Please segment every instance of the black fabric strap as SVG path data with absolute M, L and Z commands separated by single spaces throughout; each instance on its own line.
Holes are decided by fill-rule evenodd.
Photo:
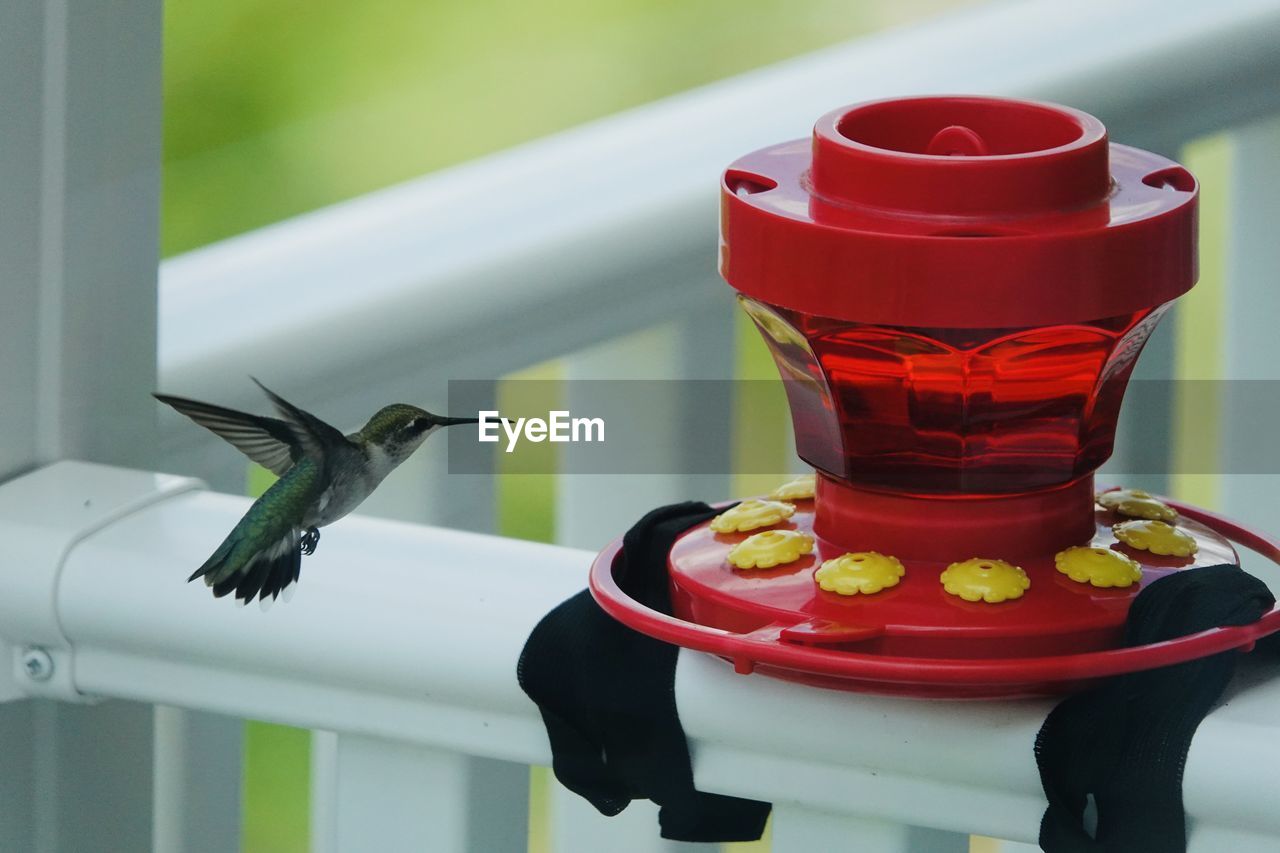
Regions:
M 658 804 L 661 835 L 671 840 L 713 842 L 759 839 L 771 808 L 770 804 L 695 791 L 687 742 L 678 718 L 674 686 L 677 647 L 635 632 L 605 614 L 586 590 L 563 603 L 546 615 L 528 638 L 516 671 L 521 687 L 539 707 L 551 743 L 555 776 L 569 789 L 589 800 L 603 815 L 616 815 L 634 799 L 647 798 Z M 656 508 L 637 523 L 624 537 L 623 562 L 616 575 L 620 587 L 639 602 L 663 613 L 671 613 L 666 557 L 677 535 L 718 512 L 704 503 L 691 502 Z
M 1051 712 L 1036 738 L 1035 755 L 1049 805 L 1042 820 L 1039 845 L 1047 853 L 1183 853 L 1186 849 L 1185 815 L 1182 800 L 1183 766 L 1196 728 L 1222 694 L 1235 669 L 1238 652 L 1232 651 L 1154 670 L 1114 677 L 1098 688 L 1066 699 Z M 1174 573 L 1152 583 L 1135 598 L 1126 626 L 1125 646 L 1136 646 L 1184 636 L 1218 626 L 1240 625 L 1256 621 L 1276 603 L 1266 585 L 1234 565 L 1221 565 Z M 1096 809 L 1096 832 L 1091 836 L 1084 824 L 1088 796 L 1092 795 Z

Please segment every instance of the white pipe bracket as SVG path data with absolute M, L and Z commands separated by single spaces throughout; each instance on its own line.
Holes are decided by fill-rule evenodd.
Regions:
M 62 569 L 71 551 L 91 535 L 142 508 L 204 486 L 196 479 L 122 469 L 77 461 L 62 461 L 0 484 L 0 702 L 32 696 L 45 696 L 71 701 L 88 701 L 75 684 L 73 641 L 64 634 L 59 615 L 59 587 Z M 112 567 L 112 571 L 127 571 L 127 567 Z

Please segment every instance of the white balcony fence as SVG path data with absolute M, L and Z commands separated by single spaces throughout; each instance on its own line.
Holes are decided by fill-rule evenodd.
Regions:
M 501 375 L 558 356 L 572 377 L 730 377 L 735 308 L 714 271 L 718 172 L 740 153 L 807 133 L 815 117 L 842 103 L 895 94 L 955 91 L 1047 98 L 1098 114 L 1118 140 L 1175 155 L 1190 139 L 1226 132 L 1232 153 L 1223 321 L 1223 377 L 1277 378 L 1280 250 L 1280 1 L 1002 2 L 802 57 L 166 261 L 155 284 L 160 42 L 158 0 L 116 6 L 0 0 L 0 91 L 14 96 L 0 119 L 0 267 L 10 279 L 0 320 L 0 477 L 0 595 L 0 651 L 14 662 L 0 673 L 0 851 L 224 851 L 238 849 L 240 717 L 313 728 L 312 844 L 315 851 L 525 850 L 529 766 L 550 763 L 537 711 L 515 685 L 515 658 L 540 615 L 584 586 L 591 551 L 661 501 L 728 494 L 729 478 L 562 478 L 556 547 L 493 537 L 492 483 L 443 475 L 442 448 L 429 446 L 309 558 L 296 600 L 267 614 L 234 608 L 179 580 L 205 557 L 248 505 L 166 470 L 239 492 L 244 475 L 227 449 L 176 418 L 154 430 L 144 394 L 156 387 L 247 408 L 258 406 L 250 372 L 345 427 L 392 399 L 443 401 L 445 379 Z M 699 788 L 774 801 L 773 850 L 965 851 L 970 833 L 1033 842 L 1043 804 L 1030 748 L 1046 702 L 944 703 L 864 697 L 739 676 L 705 654 L 681 653 L 676 688 Z M 1272 707 L 1280 692 L 1256 666 L 1196 734 L 1184 784 L 1193 851 L 1280 850 L 1280 750 Z M 664 850 L 644 809 L 594 821 L 581 802 L 555 797 L 552 850 Z M 1221 507 L 1249 521 L 1276 528 L 1275 477 L 1223 477 Z M 1171 323 L 1142 366 L 1148 376 L 1172 375 Z M 672 426 L 673 454 L 693 428 L 719 428 L 690 418 Z M 1226 410 L 1220 440 L 1227 455 L 1237 424 Z M 1127 431 L 1153 441 L 1155 412 Z

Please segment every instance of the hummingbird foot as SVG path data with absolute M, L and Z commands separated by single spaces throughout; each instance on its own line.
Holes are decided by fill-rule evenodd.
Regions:
M 303 555 L 308 556 L 314 553 L 320 539 L 320 533 L 317 527 L 312 527 L 307 529 L 300 539 L 301 550 Z

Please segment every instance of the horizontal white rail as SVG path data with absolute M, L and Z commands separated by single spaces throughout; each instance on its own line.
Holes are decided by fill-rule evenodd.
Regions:
M 61 462 L 0 487 L 0 507 L 45 520 L 43 540 L 69 533 L 70 550 L 47 577 L 73 688 L 81 693 L 169 704 L 404 742 L 446 752 L 544 764 L 551 758 L 536 709 L 518 688 L 514 668 L 525 638 L 546 611 L 583 587 L 590 553 L 355 516 L 328 530 L 317 554 L 307 559 L 297 596 L 267 613 L 212 599 L 202 585 L 182 583 L 244 511 L 246 500 L 178 488 L 143 473 Z M 1043 805 L 1032 756 L 1034 735 L 1051 704 L 1045 702 L 957 702 L 900 700 L 805 688 L 759 676 L 742 677 L 711 656 L 685 652 L 677 670 L 677 703 L 694 751 L 696 781 L 705 790 L 755 797 L 808 810 L 1024 840 L 1034 839 Z M 1243 680 L 1227 705 L 1210 715 L 1195 738 L 1186 770 L 1186 804 L 1194 825 L 1191 851 L 1204 851 L 1225 831 L 1280 844 L 1280 816 L 1272 800 L 1280 785 L 1280 744 L 1274 716 L 1280 685 Z M 111 521 L 83 538 L 76 526 L 88 493 Z M 14 671 L 14 687 L 31 696 L 56 689 Z M 30 641 L 0 620 L 0 636 L 19 649 Z M 0 552 L 0 579 L 20 576 L 7 550 Z M 113 494 L 132 512 L 110 512 Z M 149 488 L 159 493 L 156 501 L 139 499 Z
M 995 3 L 795 59 L 183 255 L 163 264 L 160 285 L 159 368 L 164 389 L 236 405 L 260 404 L 245 375 L 253 373 L 305 400 L 324 399 L 332 418 L 354 426 L 378 404 L 402 395 L 441 397 L 445 378 L 490 377 L 676 316 L 728 292 L 715 278 L 717 177 L 726 163 L 752 148 L 807 134 L 817 116 L 842 103 L 895 94 L 956 91 L 1048 98 L 1099 114 L 1118 140 L 1168 150 L 1186 139 L 1280 110 L 1280 3 L 1275 0 L 1080 0 Z M 201 435 L 172 419 L 163 430 L 168 459 L 190 461 Z

